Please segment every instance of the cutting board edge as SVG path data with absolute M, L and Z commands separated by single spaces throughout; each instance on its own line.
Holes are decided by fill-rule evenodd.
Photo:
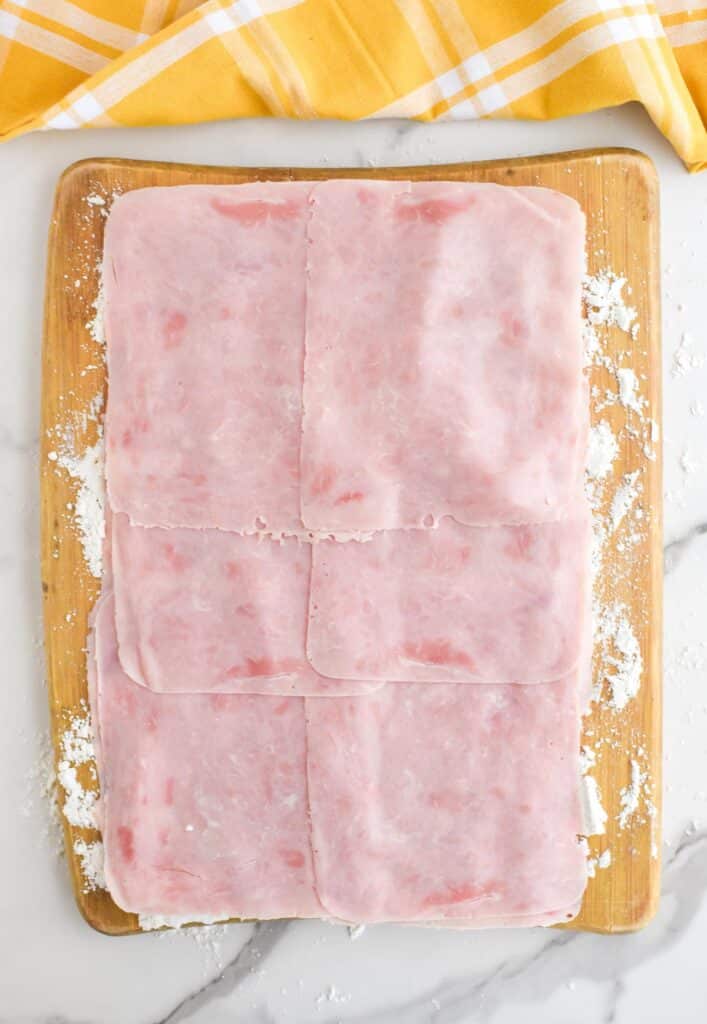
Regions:
M 640 168 L 647 182 L 657 189 L 658 173 L 655 163 L 649 155 L 632 147 L 592 147 L 552 153 L 473 161 L 464 161 L 429 164 L 403 164 L 394 166 L 358 167 L 311 167 L 287 164 L 279 166 L 181 163 L 174 161 L 157 161 L 108 156 L 83 158 L 69 165 L 59 177 L 55 191 L 55 209 L 62 193 L 73 177 L 110 168 L 153 169 L 159 172 L 178 171 L 182 173 L 236 173 L 257 180 L 307 180 L 302 174 L 311 175 L 311 180 L 325 180 L 332 177 L 375 178 L 381 177 L 400 178 L 411 172 L 438 180 L 442 175 L 468 172 L 470 168 L 484 168 L 490 170 L 507 168 L 512 171 L 520 167 L 537 166 L 542 167 L 559 163 L 568 164 L 586 161 L 587 159 L 622 160 L 629 158 Z

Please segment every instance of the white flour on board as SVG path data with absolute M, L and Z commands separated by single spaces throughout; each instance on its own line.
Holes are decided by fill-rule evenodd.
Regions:
M 74 841 L 73 848 L 79 858 L 83 879 L 83 893 L 107 888 L 104 871 L 104 852 L 103 843 L 99 840 L 88 843 L 80 838 Z
M 105 323 L 104 318 L 105 300 L 102 270 L 99 269 L 100 279 L 97 297 L 92 304 L 94 311 L 94 316 L 86 323 L 86 327 L 94 341 L 101 346 L 105 346 L 106 341 L 105 334 Z
M 639 481 L 640 469 L 625 474 L 611 501 L 609 516 L 610 533 L 615 533 L 639 496 L 642 486 Z
M 610 690 L 608 704 L 615 711 L 622 711 L 639 692 L 643 667 L 643 663 L 640 646 L 634 632 L 625 606 L 617 604 L 598 609 L 595 619 L 595 642 L 600 649 L 605 670 L 604 677 L 609 684 Z
M 599 856 L 589 856 L 587 860 L 587 867 L 588 877 L 594 878 L 598 869 L 605 869 L 609 867 L 612 861 L 610 849 L 606 849 Z
M 581 794 L 582 798 L 584 825 L 584 834 L 588 836 L 601 835 L 605 834 L 608 815 L 603 806 L 600 789 L 596 779 L 590 775 L 584 775 L 582 781 Z
M 610 425 L 607 421 L 603 420 L 590 429 L 588 446 L 587 473 L 590 481 L 603 480 L 611 471 L 619 450 L 617 440 Z
M 598 662 L 598 685 L 592 698 L 619 715 L 639 693 L 644 667 L 636 626 L 625 604 L 615 597 L 617 587 L 624 584 L 623 569 L 608 552 L 611 538 L 620 557 L 643 538 L 651 511 L 642 506 L 644 466 L 640 465 L 614 480 L 613 469 L 623 445 L 639 446 L 646 459 L 654 460 L 659 434 L 657 423 L 647 415 L 648 402 L 641 392 L 641 382 L 630 363 L 639 332 L 636 310 L 625 300 L 626 279 L 607 269 L 584 281 L 583 292 L 586 320 L 584 334 L 586 365 L 606 370 L 610 385 L 601 391 L 597 383 L 591 388 L 595 411 L 610 408 L 625 410 L 623 425 L 616 427 L 616 414 L 599 421 L 590 431 L 587 465 L 587 493 L 593 513 L 593 536 L 592 565 L 595 581 L 593 609 L 594 654 Z M 597 763 L 597 751 L 589 746 L 582 749 L 583 786 L 582 795 L 588 835 L 604 835 L 608 819 L 599 785 L 592 772 Z M 620 795 L 622 812 L 617 818 L 620 829 L 635 821 L 634 799 L 636 786 L 650 787 L 648 765 Z M 610 848 L 587 857 L 590 877 L 611 864 Z M 607 329 L 614 328 L 627 335 L 626 349 L 609 354 Z M 607 737 L 606 744 L 613 747 L 616 743 Z M 682 364 L 689 357 L 681 355 Z
M 631 335 L 634 340 L 638 329 L 636 309 L 625 303 L 623 295 L 626 279 L 609 270 L 603 270 L 594 276 L 586 275 L 583 284 L 583 295 L 586 311 L 587 320 L 591 328 L 607 326 L 616 326 L 621 330 Z
M 60 738 L 60 755 L 57 771 L 57 779 L 64 793 L 64 798 L 61 809 L 66 820 L 75 827 L 96 832 L 98 827 L 97 814 L 98 795 L 97 790 L 97 774 L 92 724 L 87 704 L 82 700 L 79 712 L 67 717 L 67 725 Z M 78 836 L 73 842 L 73 849 L 78 858 L 82 876 L 82 889 L 84 893 L 106 888 L 103 866 L 104 853 L 102 841 L 98 838 L 88 840 Z
M 642 788 L 647 779 L 646 773 L 642 771 L 637 761 L 633 757 L 630 761 L 630 782 L 620 791 L 620 812 L 618 816 L 619 827 L 622 829 L 626 828 L 632 818 L 638 811 L 642 792 Z
M 60 740 L 60 757 L 57 768 L 57 779 L 64 791 L 63 814 L 69 823 L 80 828 L 93 829 L 97 828 L 96 809 L 98 796 L 95 790 L 86 786 L 82 780 L 87 775 L 91 780 L 96 780 L 95 755 L 92 728 L 87 706 L 82 701 L 81 712 L 70 717 Z
M 77 486 L 75 501 L 70 509 L 83 550 L 86 563 L 92 576 L 100 580 L 103 572 L 103 544 L 105 537 L 105 516 L 104 445 L 101 435 L 95 445 L 85 449 L 80 457 L 66 450 L 59 453 L 49 453 L 49 458 L 56 454 L 56 463 L 68 473 Z
M 642 415 L 643 407 L 646 403 L 645 399 L 641 397 L 638 390 L 639 386 L 639 382 L 633 369 L 626 367 L 622 367 L 616 369 L 616 376 L 619 387 L 618 401 L 626 408 L 632 410 Z

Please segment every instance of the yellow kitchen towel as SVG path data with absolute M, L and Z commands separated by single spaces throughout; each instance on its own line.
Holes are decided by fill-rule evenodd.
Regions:
M 36 129 L 66 129 L 84 126 L 180 124 L 224 118 L 259 116 L 360 119 L 364 118 L 473 119 L 482 117 L 553 118 L 638 100 L 692 171 L 707 165 L 707 0 L 661 0 L 639 3 L 611 0 L 232 0 L 0 0 L 0 139 Z

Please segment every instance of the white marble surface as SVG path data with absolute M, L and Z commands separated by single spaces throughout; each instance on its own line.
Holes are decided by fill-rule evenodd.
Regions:
M 234 123 L 174 129 L 44 134 L 17 140 L 0 147 L 0 592 L 4 671 L 0 697 L 0 805 L 4 811 L 0 855 L 0 1024 L 237 1024 L 350 1021 L 401 1024 L 469 1022 L 568 1024 L 702 1023 L 707 1015 L 707 899 L 707 642 L 707 420 L 689 411 L 700 398 L 707 409 L 707 366 L 674 379 L 669 368 L 682 331 L 691 331 L 697 352 L 707 355 L 707 175 L 690 178 L 639 109 L 626 108 L 551 124 L 488 123 L 455 125 Z M 38 426 L 44 249 L 53 187 L 62 168 L 81 157 L 105 155 L 228 164 L 375 165 L 451 161 L 543 152 L 597 145 L 633 145 L 651 154 L 659 167 L 662 185 L 664 289 L 666 528 L 666 760 L 664 893 L 659 917 L 641 934 L 613 938 L 538 930 L 462 934 L 389 927 L 369 928 L 353 942 L 345 928 L 311 923 L 233 926 L 215 933 L 107 938 L 91 931 L 74 908 L 65 865 L 57 853 L 41 791 L 41 745 L 48 726 L 41 649 L 38 549 Z M 685 472 L 679 463 L 686 450 L 695 472 Z

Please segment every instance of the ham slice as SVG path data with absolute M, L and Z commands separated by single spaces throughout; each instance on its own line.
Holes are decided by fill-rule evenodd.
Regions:
M 244 532 L 265 528 L 277 531 L 299 529 L 299 473 L 305 284 L 305 221 L 309 186 L 305 183 L 262 183 L 237 186 L 153 188 L 131 192 L 115 200 L 106 228 L 104 256 L 105 311 L 110 392 L 106 420 L 107 480 L 111 506 L 141 525 L 217 527 Z
M 106 423 L 107 481 L 111 518 L 106 580 L 89 647 L 89 691 L 97 729 L 107 881 L 117 904 L 134 912 L 197 918 L 326 916 L 347 921 L 400 921 L 456 927 L 547 924 L 574 916 L 586 883 L 578 784 L 578 680 L 586 677 L 588 517 L 580 497 L 588 423 L 579 325 L 585 224 L 576 203 L 548 190 L 463 184 L 348 182 L 185 187 L 136 191 L 116 200 L 107 224 L 104 263 L 109 400 Z
M 588 611 L 590 524 L 588 511 L 579 508 L 574 518 L 555 523 L 519 526 L 469 527 L 444 517 L 437 529 L 385 530 L 366 543 L 323 541 L 314 546 L 307 656 L 315 670 L 327 676 L 370 680 L 491 683 L 521 682 L 527 684 L 556 680 L 575 668 L 584 646 Z
M 331 916 L 352 921 L 457 921 L 468 926 L 502 923 L 562 920 L 573 913 L 586 884 L 586 860 L 577 838 L 582 829 L 578 784 L 579 721 L 574 674 L 564 680 L 539 686 L 390 685 L 367 697 L 331 701 L 307 699 L 308 786 L 317 892 L 324 908 Z
M 468 524 L 540 522 L 561 518 L 580 488 L 587 432 L 587 407 L 582 368 L 580 292 L 584 263 L 584 218 L 577 203 L 548 190 L 476 184 L 331 181 L 314 186 L 309 225 L 302 454 L 302 515 L 306 527 L 316 530 L 368 531 L 426 524 L 447 513 Z
M 200 917 L 312 917 L 322 913 L 314 888 L 308 826 L 305 772 L 305 720 L 303 699 L 214 694 L 161 696 L 138 686 L 124 674 L 118 659 L 111 597 L 102 600 L 96 620 L 97 714 L 100 724 L 100 770 L 106 875 L 111 894 L 121 908 L 135 913 Z
M 219 692 L 298 695 L 315 694 L 354 694 L 375 690 L 380 683 L 326 679 L 313 670 L 306 658 L 305 645 L 312 545 L 290 538 L 275 540 L 215 530 L 145 528 L 132 525 L 124 514 L 112 516 L 112 541 L 116 623 L 121 664 L 130 677 L 142 685 L 159 692 Z

